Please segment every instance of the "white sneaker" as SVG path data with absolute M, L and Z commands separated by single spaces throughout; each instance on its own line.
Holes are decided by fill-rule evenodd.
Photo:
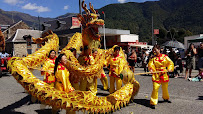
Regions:
M 192 78 L 188 78 L 188 81 L 192 81 Z

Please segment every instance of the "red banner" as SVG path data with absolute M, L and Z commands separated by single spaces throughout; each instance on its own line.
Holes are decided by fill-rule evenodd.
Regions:
M 80 26 L 80 22 L 77 17 L 72 17 L 72 26 Z
M 154 29 L 154 34 L 159 34 L 159 29 Z
M 147 42 L 129 42 L 128 45 L 147 45 Z

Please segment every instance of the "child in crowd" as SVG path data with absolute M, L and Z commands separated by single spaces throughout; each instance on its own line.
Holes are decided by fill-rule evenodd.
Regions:
M 189 81 L 196 81 L 194 82 L 199 81 L 203 81 L 203 68 L 200 68 L 199 71 L 199 73 L 196 77 L 192 78 L 188 78 Z

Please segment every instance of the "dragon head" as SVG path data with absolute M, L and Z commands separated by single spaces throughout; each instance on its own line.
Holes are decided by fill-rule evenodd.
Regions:
M 52 37 L 46 37 L 53 34 L 55 34 L 50 30 L 43 32 L 41 37 L 43 38 L 36 38 L 32 37 L 33 42 L 35 42 L 37 44 L 42 44 L 45 45 L 43 44 L 49 40 L 47 39 Z
M 84 2 L 84 0 L 82 2 L 82 8 L 85 10 L 86 14 L 80 15 L 82 14 L 78 14 L 78 16 L 77 16 L 82 25 L 83 31 L 82 29 L 83 45 L 85 46 L 89 46 L 91 48 L 98 48 L 100 45 L 100 37 L 101 37 L 98 32 L 98 28 L 103 26 L 104 24 L 104 20 L 100 19 L 98 19 L 99 15 L 94 9 L 92 5 L 90 4 L 92 3 L 89 3 L 90 9 L 92 12 L 91 14 L 90 12 L 87 8 L 87 6 Z

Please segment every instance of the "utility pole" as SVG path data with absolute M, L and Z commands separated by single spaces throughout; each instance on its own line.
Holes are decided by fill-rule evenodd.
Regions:
M 153 15 L 152 17 L 152 45 L 155 45 L 154 38 L 153 25 Z
M 104 48 L 106 51 L 106 44 L 105 31 L 105 24 L 103 25 L 104 35 Z M 104 11 L 102 12 L 104 16 L 104 21 L 105 19 L 105 12 Z
M 14 13 L 13 9 L 13 5 L 12 8 L 12 12 L 11 10 L 12 18 L 12 22 L 15 23 L 13 16 L 13 11 Z
M 82 14 L 81 5 L 81 0 L 79 0 L 79 13 Z
M 82 3 L 81 5 L 81 0 L 79 0 L 79 12 L 82 16 L 82 11 L 81 7 Z M 82 25 L 81 27 L 81 34 L 82 32 Z
M 14 24 L 15 22 L 13 16 L 13 10 L 12 12 L 12 20 Z
M 39 32 L 40 30 L 40 17 L 38 16 L 39 28 Z
M 105 31 L 105 23 L 104 25 L 104 48 L 106 51 L 106 44 Z

